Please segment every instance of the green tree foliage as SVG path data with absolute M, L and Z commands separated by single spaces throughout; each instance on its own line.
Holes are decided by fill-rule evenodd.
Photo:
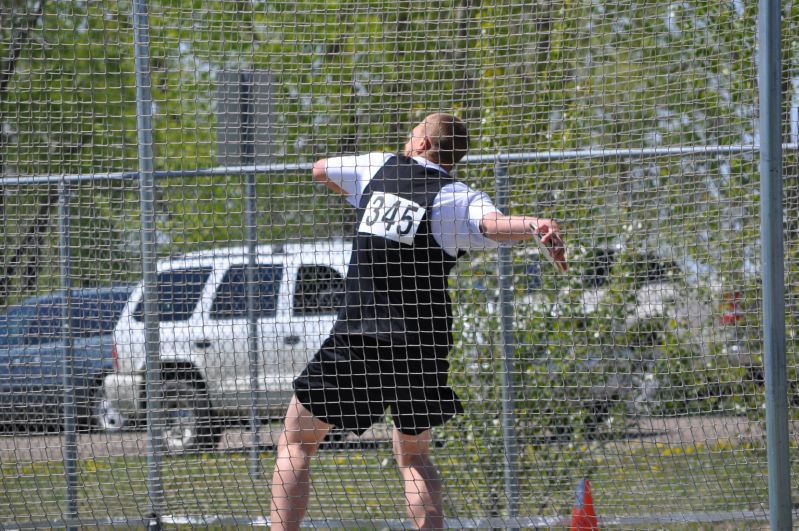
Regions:
M 130 169 L 135 161 L 136 142 L 133 82 L 129 74 L 131 65 L 126 17 L 111 3 L 79 3 L 59 1 L 3 0 L 0 30 L 0 73 L 0 174 L 5 178 L 28 175 L 67 175 Z M 55 208 L 58 198 L 55 186 L 11 186 L 3 189 L 3 263 L 0 294 L 0 304 L 28 290 L 59 285 L 52 275 L 58 271 L 57 237 Z M 126 217 L 121 201 L 126 185 L 96 182 L 71 187 L 75 234 L 75 271 L 84 283 L 104 283 L 119 276 L 120 263 L 113 251 L 121 235 L 117 222 Z M 91 264 L 99 260 L 108 265 L 101 273 Z

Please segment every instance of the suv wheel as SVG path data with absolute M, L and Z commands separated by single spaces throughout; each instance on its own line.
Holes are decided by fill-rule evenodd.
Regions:
M 164 382 L 164 438 L 167 449 L 170 453 L 177 453 L 208 450 L 214 450 L 221 437 L 223 428 L 215 421 L 206 393 L 189 382 L 174 380 Z
M 122 430 L 126 423 L 126 419 L 122 414 L 115 410 L 106 396 L 104 390 L 101 386 L 95 391 L 92 402 L 91 420 L 95 428 L 101 431 L 114 432 Z

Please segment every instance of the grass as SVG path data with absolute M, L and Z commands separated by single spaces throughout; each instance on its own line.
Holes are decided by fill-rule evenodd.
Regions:
M 571 448 L 523 448 L 520 454 L 520 513 L 524 516 L 546 516 L 570 514 L 576 482 L 587 470 L 597 511 L 601 515 L 633 515 L 667 513 L 749 510 L 767 507 L 766 454 L 761 445 L 720 443 L 710 446 L 610 444 Z M 165 515 L 233 515 L 253 518 L 269 514 L 269 482 L 267 478 L 250 478 L 248 453 L 210 453 L 165 458 L 162 465 Z M 396 519 L 404 517 L 401 485 L 388 446 L 362 450 L 327 450 L 319 453 L 312 471 L 312 498 L 308 517 L 341 519 L 354 518 Z M 147 461 L 142 456 L 79 460 L 78 508 L 81 518 L 144 517 L 147 512 Z M 0 463 L 0 527 L 16 522 L 62 519 L 65 509 L 64 467 L 60 461 L 6 462 Z M 434 452 L 447 488 L 447 515 L 465 517 L 484 517 L 494 512 L 503 514 L 504 502 L 501 461 L 463 453 L 463 448 L 444 446 Z M 273 455 L 261 454 L 261 462 L 267 477 L 271 475 Z
M 249 474 L 250 456 L 245 453 L 209 453 L 165 458 L 162 465 L 162 482 L 164 494 L 163 514 L 192 515 L 209 514 L 251 516 L 268 515 L 270 503 L 269 492 L 270 483 L 266 477 L 252 479 Z M 393 465 L 386 467 L 381 465 L 391 455 L 388 449 L 362 452 L 339 451 L 322 454 L 315 464 L 313 472 L 312 517 L 335 514 L 335 518 L 369 517 L 400 518 L 401 485 Z M 78 511 L 82 518 L 141 517 L 147 515 L 147 463 L 145 457 L 115 457 L 100 459 L 87 459 L 79 462 Z M 61 518 L 65 510 L 64 465 L 59 461 L 5 463 L 0 464 L 0 526 L 16 521 L 36 521 Z M 262 454 L 261 461 L 266 476 L 270 476 L 274 461 L 272 455 Z

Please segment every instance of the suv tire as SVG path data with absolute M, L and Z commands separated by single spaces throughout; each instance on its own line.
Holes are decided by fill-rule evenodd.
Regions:
M 163 415 L 164 423 L 164 430 L 163 435 L 167 451 L 171 453 L 181 453 L 197 451 L 210 451 L 216 448 L 222 434 L 222 427 L 216 422 L 206 392 L 189 382 L 178 380 L 164 381 Z
M 125 417 L 115 410 L 110 402 L 106 397 L 104 388 L 100 385 L 95 391 L 91 400 L 91 412 L 86 415 L 89 425 L 92 430 L 97 430 L 103 432 L 116 432 L 120 431 L 125 427 L 126 421 Z

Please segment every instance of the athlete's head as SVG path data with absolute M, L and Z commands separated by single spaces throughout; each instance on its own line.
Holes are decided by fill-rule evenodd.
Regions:
M 406 156 L 422 156 L 443 166 L 451 167 L 462 159 L 468 151 L 469 143 L 469 137 L 466 125 L 454 115 L 442 113 L 434 113 L 429 115 L 413 129 L 404 150 Z

